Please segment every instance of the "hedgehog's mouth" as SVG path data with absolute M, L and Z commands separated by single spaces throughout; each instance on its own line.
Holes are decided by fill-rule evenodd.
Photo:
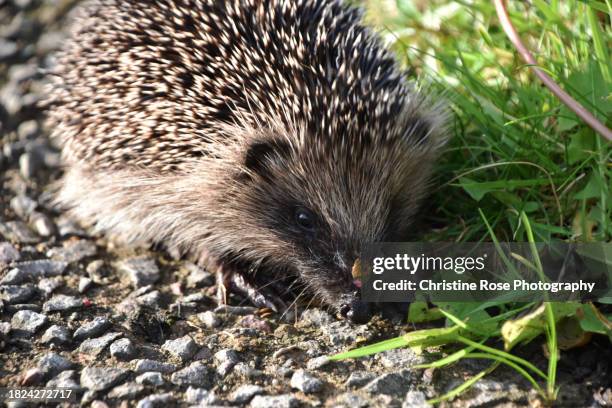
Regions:
M 346 300 L 343 301 L 339 307 L 339 313 L 345 318 L 356 324 L 365 324 L 370 320 L 372 315 L 371 312 L 370 304 L 359 299 L 359 294 L 351 296 L 347 296 Z
M 355 292 L 351 295 L 345 297 L 341 303 L 339 309 L 339 313 L 344 317 L 357 324 L 363 324 L 368 322 L 371 317 L 371 310 L 370 306 L 367 302 L 363 302 L 360 298 L 360 294 L 362 285 L 362 280 L 361 261 L 358 257 L 354 262 L 351 270 L 352 282 L 352 287 L 356 288 Z
M 327 306 L 340 316 L 356 324 L 365 324 L 371 319 L 372 315 L 370 304 L 361 300 L 359 283 L 342 284 L 336 281 L 330 280 L 318 280 L 315 286 L 309 285 L 314 296 L 321 299 L 322 306 Z
M 333 311 L 342 317 L 356 324 L 365 324 L 371 319 L 372 315 L 370 304 L 361 300 L 361 277 L 360 262 L 358 258 L 354 263 L 351 271 L 341 270 L 347 268 L 334 269 L 334 271 L 311 270 L 303 271 L 299 275 L 303 281 L 309 281 L 311 290 L 321 299 L 323 304 L 333 309 Z M 321 276 L 326 276 L 322 280 Z M 317 284 L 312 285 L 313 281 Z

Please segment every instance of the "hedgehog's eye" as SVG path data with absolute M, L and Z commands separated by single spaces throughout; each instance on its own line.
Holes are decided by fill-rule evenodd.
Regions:
M 305 208 L 296 208 L 295 215 L 295 221 L 298 226 L 302 229 L 306 231 L 310 232 L 314 231 L 315 227 L 315 218 L 312 212 Z

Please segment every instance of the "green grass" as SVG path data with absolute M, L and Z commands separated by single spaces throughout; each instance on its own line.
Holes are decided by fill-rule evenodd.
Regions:
M 501 29 L 492 2 L 483 0 L 457 1 L 366 0 L 367 18 L 392 45 L 400 60 L 424 82 L 445 94 L 454 113 L 450 125 L 451 141 L 439 165 L 431 202 L 436 203 L 423 219 L 424 230 L 430 229 L 426 239 L 443 241 L 478 241 L 488 236 L 480 211 L 491 224 L 496 235 L 502 241 L 527 241 L 519 216 L 523 210 L 529 217 L 536 241 L 556 239 L 580 241 L 608 241 L 612 236 L 611 158 L 612 146 L 586 126 L 541 84 L 519 57 Z M 609 57 L 611 36 L 609 1 L 539 1 L 529 2 L 510 1 L 508 5 L 514 25 L 543 68 L 571 95 L 611 127 L 612 101 L 612 63 Z
M 583 123 L 545 88 L 522 61 L 500 27 L 492 2 L 485 0 L 442 1 L 408 0 L 363 0 L 367 10 L 367 19 L 391 45 L 404 65 L 427 86 L 444 95 L 454 113 L 449 124 L 450 143 L 438 166 L 432 196 L 420 222 L 420 239 L 432 241 L 513 241 L 534 243 L 554 241 L 610 241 L 612 237 L 612 145 Z M 444 358 L 421 367 L 441 368 L 466 358 L 488 359 L 492 364 L 453 390 L 430 401 L 435 403 L 455 397 L 502 364 L 514 369 L 524 376 L 549 404 L 556 399 L 558 388 L 556 377 L 560 323 L 574 321 L 582 333 L 591 332 L 612 336 L 612 316 L 604 316 L 595 304 L 545 302 L 541 304 L 484 304 L 440 303 L 433 309 L 418 303 L 412 304 L 408 320 L 415 323 L 445 317 L 444 327 L 412 331 L 400 337 L 336 355 L 333 359 L 354 358 L 398 347 L 410 347 L 420 350 L 433 346 L 455 345 Z M 507 1 L 512 22 L 540 65 L 563 89 L 610 127 L 612 123 L 611 1 Z M 512 354 L 512 349 L 543 337 L 549 353 L 547 372 Z M 538 255 L 534 251 L 530 266 L 542 274 Z M 495 305 L 501 312 L 492 316 L 485 309 Z M 503 350 L 494 346 L 501 340 L 504 344 Z
M 557 327 L 561 322 L 573 329 L 565 334 L 565 345 L 578 344 L 592 333 L 608 335 L 612 340 L 612 316 L 603 316 L 593 303 L 583 304 L 576 302 L 551 302 L 520 304 L 489 301 L 485 303 L 438 302 L 433 310 L 423 303 L 418 302 L 411 304 L 408 321 L 413 323 L 434 320 L 438 320 L 441 316 L 446 318 L 446 327 L 415 330 L 399 337 L 331 356 L 332 360 L 360 357 L 400 347 L 410 347 L 418 352 L 436 346 L 462 345 L 462 350 L 450 349 L 448 355 L 436 361 L 412 368 L 444 368 L 464 359 L 486 359 L 491 361 L 491 365 L 448 392 L 429 401 L 435 403 L 455 398 L 479 380 L 503 364 L 515 370 L 529 382 L 547 404 L 551 404 L 556 400 L 559 389 L 556 379 L 558 358 L 561 354 Z M 535 339 L 544 334 L 546 348 L 548 352 L 548 368 L 546 374 L 530 362 L 511 353 L 515 346 L 523 345 Z M 543 281 L 547 280 L 544 274 L 530 221 L 525 213 L 521 212 L 520 217 L 530 245 L 532 262 L 527 261 Z M 499 308 L 500 312 L 491 316 L 487 310 L 492 307 Z M 503 340 L 504 348 L 500 349 L 494 345 L 490 346 L 486 342 L 498 343 Z

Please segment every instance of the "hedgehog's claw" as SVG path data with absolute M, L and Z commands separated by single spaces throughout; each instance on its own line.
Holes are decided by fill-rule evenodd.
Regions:
M 282 300 L 274 294 L 255 287 L 251 282 L 247 281 L 243 275 L 235 273 L 231 277 L 232 290 L 236 291 L 244 296 L 255 306 L 261 308 L 268 308 L 276 312 L 283 311 L 287 308 Z
M 223 268 L 218 268 L 215 274 L 216 280 L 216 293 L 217 301 L 218 305 L 227 305 L 227 296 L 228 290 L 227 292 L 228 282 L 228 274 L 224 273 Z
M 240 273 L 226 271 L 221 267 L 216 270 L 217 292 L 217 301 L 219 305 L 223 305 L 227 304 L 227 297 L 229 292 L 237 293 L 246 297 L 253 306 L 260 308 L 268 308 L 277 313 L 286 311 L 287 306 L 281 298 L 270 292 L 256 287 L 250 282 Z

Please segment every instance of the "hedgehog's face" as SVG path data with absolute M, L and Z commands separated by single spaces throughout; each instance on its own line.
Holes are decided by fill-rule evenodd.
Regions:
M 369 314 L 366 305 L 359 300 L 360 281 L 353 278 L 352 269 L 364 245 L 373 242 L 396 240 L 400 241 L 404 238 L 412 215 L 425 184 L 428 165 L 412 155 L 416 151 L 402 152 L 397 145 L 375 153 L 363 152 L 357 155 L 355 151 L 337 147 L 302 147 L 293 145 L 284 138 L 270 138 L 250 144 L 244 157 L 244 168 L 240 178 L 241 190 L 239 207 L 247 209 L 249 230 L 260 233 L 247 237 L 251 244 L 257 246 L 257 256 L 263 257 L 259 261 L 276 269 L 290 271 L 309 289 L 309 293 L 336 311 L 357 322 L 368 320 Z M 413 162 L 407 167 L 398 160 L 407 160 Z M 244 242 L 244 247 L 248 247 L 249 242 Z

